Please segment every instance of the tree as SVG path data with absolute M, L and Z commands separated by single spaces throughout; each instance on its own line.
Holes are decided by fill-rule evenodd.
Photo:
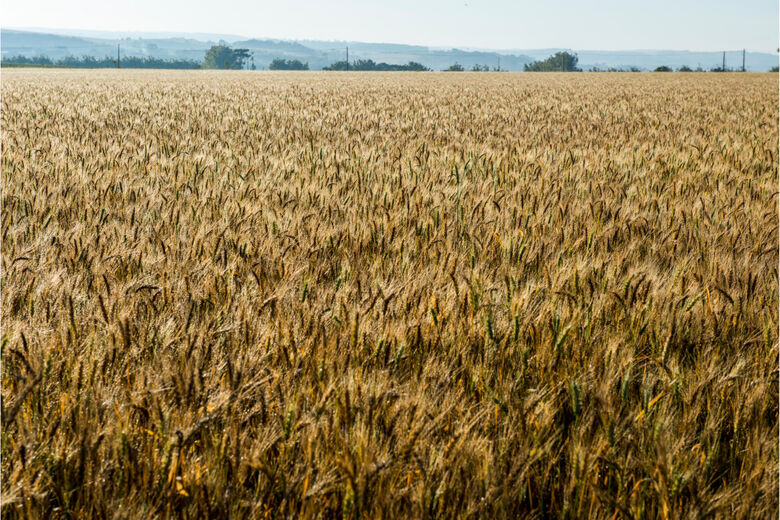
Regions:
M 210 69 L 242 69 L 245 63 L 250 57 L 250 53 L 248 49 L 232 49 L 225 45 L 217 45 L 211 47 L 206 53 L 204 59 L 203 68 Z
M 245 65 L 249 60 L 251 56 L 250 49 L 240 48 L 238 49 L 233 49 L 233 54 L 231 62 L 231 68 L 240 69 L 244 69 Z
M 378 70 L 377 64 L 373 60 L 369 59 L 364 60 L 362 59 L 356 59 L 351 66 L 351 69 L 355 71 L 373 71 Z
M 288 60 L 279 58 L 275 58 L 269 66 L 269 70 L 309 70 L 308 62 L 303 64 L 300 60 Z
M 334 63 L 329 66 L 323 67 L 323 71 L 345 71 L 349 70 L 349 63 L 343 59 L 342 61 L 338 61 Z
M 411 61 L 405 66 L 407 71 L 416 71 L 418 72 L 423 71 L 427 71 L 431 70 L 427 67 L 418 62 Z
M 230 68 L 230 64 L 232 56 L 232 51 L 229 47 L 222 45 L 216 45 L 218 46 L 213 46 L 206 52 L 203 64 L 203 68 L 212 69 L 219 69 Z
M 689 67 L 685 65 L 682 65 L 678 70 L 678 72 L 693 72 L 693 70 Z
M 581 71 L 581 69 L 577 68 L 578 60 L 578 56 L 574 53 L 570 53 L 565 51 L 559 52 L 541 61 L 535 61 L 530 64 L 525 65 L 524 70 L 528 72 L 563 71 Z
M 654 69 L 654 72 L 671 72 L 672 70 L 670 67 L 663 65 Z
M 471 71 L 476 72 L 486 72 L 490 70 L 488 65 L 484 65 L 476 64 L 472 67 Z
M 445 70 L 446 71 L 459 72 L 465 71 L 464 70 L 463 66 L 456 62 Z

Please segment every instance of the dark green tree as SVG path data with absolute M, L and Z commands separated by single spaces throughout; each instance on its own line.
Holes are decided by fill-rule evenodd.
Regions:
M 248 49 L 232 49 L 225 45 L 217 45 L 211 47 L 206 53 L 204 59 L 203 68 L 210 69 L 242 69 L 245 63 L 250 57 L 250 53 Z
M 359 59 L 354 61 L 351 65 L 350 69 L 357 71 L 373 71 L 377 70 L 377 64 L 373 60 L 369 59 L 363 60 L 364 59 Z
M 582 71 L 577 67 L 578 61 L 578 56 L 574 53 L 563 51 L 555 54 L 544 60 L 536 61 L 525 65 L 524 70 L 528 72 L 570 71 Z
M 457 62 L 444 70 L 447 71 L 460 72 L 464 71 L 464 67 L 458 63 Z
M 230 68 L 230 64 L 232 56 L 232 51 L 229 47 L 221 45 L 213 46 L 206 52 L 203 64 L 203 68 L 212 69 L 221 69 Z
M 231 68 L 236 69 L 244 69 L 246 64 L 250 61 L 251 55 L 249 49 L 241 48 L 233 49 L 232 52 Z
M 406 70 L 413 71 L 428 71 L 431 70 L 427 67 L 418 62 L 411 61 L 405 66 Z
M 323 67 L 322 71 L 323 70 L 328 71 L 346 71 L 350 69 L 348 62 L 344 60 L 332 63 L 330 66 Z
M 654 72 L 671 72 L 672 70 L 670 67 L 663 65 L 654 69 Z
M 269 68 L 271 70 L 309 70 L 308 62 L 304 63 L 299 60 L 289 60 L 277 58 L 270 63 Z

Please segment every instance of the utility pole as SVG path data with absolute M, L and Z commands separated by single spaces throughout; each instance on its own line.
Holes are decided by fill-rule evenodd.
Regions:
M 744 72 L 746 71 L 745 66 L 745 55 L 746 53 L 744 48 L 743 47 L 742 60 L 742 72 Z
M 117 68 L 120 68 L 120 44 L 117 44 Z
M 725 51 L 723 51 L 722 58 L 722 67 L 721 72 L 725 72 L 726 71 L 725 66 Z
M 497 71 L 501 72 L 500 59 L 500 54 L 497 59 L 498 63 Z
M 346 69 L 348 72 L 349 68 L 349 55 L 348 44 L 346 47 Z

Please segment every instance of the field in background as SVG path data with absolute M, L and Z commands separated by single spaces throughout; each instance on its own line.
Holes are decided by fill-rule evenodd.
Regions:
M 601 518 L 772 517 L 778 514 L 778 75 L 337 73 L 331 74 L 25 70 L 2 72 L 2 512 L 5 517 L 146 517 L 157 515 L 260 517 L 515 517 L 523 515 Z

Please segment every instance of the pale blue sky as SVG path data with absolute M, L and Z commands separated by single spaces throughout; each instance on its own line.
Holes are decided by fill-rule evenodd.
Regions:
M 495 0 L 426 1 L 422 0 L 366 1 L 350 0 L 313 1 L 301 0 L 212 0 L 207 2 L 187 0 L 80 0 L 76 1 L 48 0 L 18 1 L 4 1 L 2 21 L 3 27 L 40 27 L 124 31 L 167 31 L 225 33 L 256 37 L 299 39 L 344 40 L 448 46 L 510 49 L 559 47 L 600 50 L 660 49 L 722 50 L 747 48 L 752 51 L 775 52 L 778 47 L 779 17 L 777 0 L 644 0 L 606 0 L 589 2 L 572 0 L 525 1 Z

